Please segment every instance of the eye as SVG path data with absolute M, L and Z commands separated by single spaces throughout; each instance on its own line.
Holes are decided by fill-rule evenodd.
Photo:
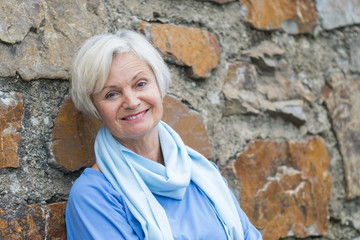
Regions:
M 142 80 L 137 83 L 137 87 L 140 87 L 141 88 L 146 86 L 147 84 L 147 82 L 143 80 Z
M 109 92 L 105 95 L 105 99 L 109 99 L 113 98 L 118 94 L 116 92 L 112 91 L 110 92 Z

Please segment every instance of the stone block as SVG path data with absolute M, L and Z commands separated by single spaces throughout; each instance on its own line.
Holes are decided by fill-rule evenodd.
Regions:
M 18 240 L 27 239 L 31 240 L 40 239 L 44 239 L 45 233 L 45 215 L 40 205 L 34 204 L 33 205 L 23 206 L 16 209 L 12 209 L 8 210 L 0 209 L 0 239 L 9 240 Z
M 196 28 L 192 28 L 174 25 L 153 23 L 141 22 L 140 31 L 145 34 L 146 37 L 152 41 L 154 45 L 161 53 L 165 59 L 180 65 L 187 66 L 189 75 L 194 78 L 206 78 L 210 76 L 213 69 L 217 67 L 220 55 L 220 46 L 216 35 L 210 32 Z
M 59 168 L 65 171 L 76 171 L 83 167 L 89 167 L 95 163 L 94 142 L 98 131 L 102 125 L 98 120 L 91 118 L 77 110 L 69 97 L 67 97 L 60 109 L 59 115 L 54 122 L 54 127 L 52 133 L 52 139 L 49 153 L 51 157 L 49 161 L 50 165 L 56 168 Z
M 315 6 L 312 0 L 274 0 L 270 1 L 266 0 L 241 0 L 242 4 L 246 5 L 247 11 L 246 21 L 252 24 L 255 28 L 263 30 L 272 30 L 281 29 L 290 34 L 312 33 L 318 21 Z
M 66 202 L 58 202 L 60 203 L 55 203 L 46 205 L 45 207 L 45 211 L 47 215 L 46 221 L 47 219 L 46 230 L 45 228 L 47 238 L 50 239 L 54 240 L 67 239 L 66 230 L 65 218 Z
M 49 164 L 54 167 L 67 172 L 76 171 L 83 167 L 89 167 L 95 163 L 95 156 L 93 148 L 94 142 L 98 131 L 103 124 L 98 121 L 89 117 L 77 110 L 68 96 L 61 107 L 58 117 L 54 122 L 51 144 L 48 152 L 50 156 Z M 191 113 L 187 107 L 174 97 L 166 96 L 164 99 L 164 111 L 163 120 L 175 129 L 182 138 L 185 144 L 198 151 L 208 158 L 212 158 L 212 152 L 209 138 L 207 134 L 205 126 L 201 117 L 195 113 Z
M 327 83 L 323 90 L 323 97 L 330 114 L 332 123 L 340 148 L 341 154 L 343 158 L 345 174 L 346 188 L 348 198 L 360 197 L 360 125 L 360 79 L 357 75 L 345 74 L 338 72 L 334 72 L 328 76 Z
M 265 240 L 272 240 L 289 237 L 306 238 L 304 237 L 324 235 L 328 231 L 329 217 L 328 205 L 330 197 L 331 188 L 330 157 L 327 151 L 323 140 L 319 137 L 310 137 L 302 141 L 288 140 L 290 141 L 258 140 L 252 141 L 232 164 L 227 171 L 234 171 L 238 182 L 237 187 L 242 208 L 255 226 L 261 230 Z
M 65 0 L 60 2 L 52 0 L 43 1 L 37 0 L 28 1 L 12 0 L 5 0 L 0 3 L 0 15 L 4 20 L 0 26 L 0 40 L 11 44 L 4 44 L 0 43 L 0 77 L 12 77 L 16 75 L 16 71 L 24 80 L 30 80 L 42 78 L 55 79 L 69 79 L 71 60 L 76 50 L 82 42 L 93 35 L 105 32 L 108 27 L 108 22 L 105 11 L 104 3 L 99 0 L 90 1 L 81 0 L 77 1 Z
M 19 240 L 26 239 L 33 240 L 42 239 L 63 240 L 67 239 L 66 234 L 65 216 L 66 202 L 61 202 L 43 206 L 36 204 L 21 206 L 15 209 L 0 209 L 0 239 L 9 240 Z
M 242 58 L 238 61 L 230 63 L 223 88 L 223 92 L 225 97 L 225 115 L 240 114 L 259 114 L 263 112 L 267 112 L 272 116 L 280 117 L 292 123 L 297 126 L 303 125 L 307 119 L 303 109 L 304 102 L 313 103 L 316 98 L 314 94 L 300 82 L 286 60 L 284 55 L 285 53 L 282 49 L 272 42 L 264 41 L 260 45 L 248 50 L 242 51 Z
M 22 94 L 13 92 L 5 93 L 0 91 L 0 151 L 0 168 L 9 167 L 16 168 L 20 166 L 20 160 L 18 154 L 19 143 L 21 136 L 22 120 L 24 116 L 24 112 Z
M 286 101 L 280 101 L 274 102 L 268 106 L 267 105 L 266 112 L 267 112 L 271 115 L 278 116 L 282 118 L 286 121 L 292 122 L 294 125 L 299 127 L 305 123 L 307 119 L 306 116 L 303 111 L 303 101 L 301 100 L 290 100 Z
M 360 34 L 357 34 L 353 39 L 349 40 L 347 40 L 349 48 L 350 62 L 350 71 L 353 72 L 359 73 L 360 71 L 360 47 L 359 49 L 360 43 Z
M 329 30 L 343 26 L 355 24 L 360 24 L 360 2 L 356 0 L 318 0 L 315 1 L 318 14 L 321 21 L 322 27 Z
M 194 112 L 190 112 L 188 107 L 179 100 L 171 96 L 166 95 L 164 99 L 164 112 L 162 120 L 169 124 L 181 137 L 185 144 L 201 153 L 207 158 L 212 158 L 213 156 L 209 137 L 206 130 L 204 123 L 200 115 Z
M 44 17 L 45 12 L 43 4 L 41 0 L 24 1 L 22 0 L 2 0 L 0 3 L 0 19 L 3 19 L 0 23 L 0 40 L 7 43 L 13 44 L 22 41 L 31 28 L 35 29 L 39 28 L 40 24 Z

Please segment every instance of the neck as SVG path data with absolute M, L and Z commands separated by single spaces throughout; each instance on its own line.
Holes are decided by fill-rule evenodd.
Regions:
M 154 131 L 153 134 L 143 136 L 139 138 L 133 139 L 122 139 L 116 138 L 122 145 L 136 153 L 141 156 L 164 165 L 164 161 L 160 143 L 157 131 Z

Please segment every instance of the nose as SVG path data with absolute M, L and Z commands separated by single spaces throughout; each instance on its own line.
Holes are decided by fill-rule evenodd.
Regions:
M 123 92 L 123 107 L 129 109 L 136 109 L 140 104 L 140 100 L 135 92 L 131 90 L 130 90 Z

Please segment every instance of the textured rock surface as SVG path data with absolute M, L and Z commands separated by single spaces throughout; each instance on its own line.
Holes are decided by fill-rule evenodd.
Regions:
M 348 39 L 348 44 L 350 59 L 350 71 L 353 72 L 359 73 L 360 71 L 360 48 L 359 50 L 360 42 L 360 36 L 356 36 L 351 40 Z M 360 13 L 359 14 L 360 16 Z
M 20 160 L 18 155 L 18 151 L 21 135 L 20 133 L 22 125 L 24 114 L 22 94 L 13 92 L 9 93 L 5 93 L 0 91 L 0 154 L 0 168 L 9 167 L 16 168 L 20 166 Z
M 49 204 L 45 207 L 45 211 L 47 215 L 46 222 L 47 220 L 46 229 L 46 236 L 50 239 L 67 239 L 66 232 L 65 218 L 66 202 L 59 202 L 57 203 Z
M 55 1 L 49 0 L 45 1 L 35 0 L 19 1 L 5 0 L 0 3 L 0 17 L 6 21 L 2 21 L 0 29 L 0 39 L 5 42 L 13 44 L 10 48 L 6 48 L 1 42 L 0 45 L 0 77 L 4 77 L 15 76 L 16 72 L 25 80 L 31 80 L 41 78 L 64 79 L 68 79 L 71 60 L 75 49 L 86 39 L 91 36 L 106 31 L 108 25 L 105 12 L 104 5 L 100 0 L 95 0 L 90 2 L 65 0 L 59 4 Z M 7 59 L 13 59 L 8 62 Z
M 0 40 L 4 42 L 13 44 L 17 42 L 21 42 L 28 33 L 32 27 L 34 30 L 39 28 L 42 21 L 45 13 L 43 4 L 41 0 L 35 0 L 31 1 L 27 0 L 23 1 L 19 0 L 9 1 L 0 1 L 0 19 L 3 19 L 0 23 Z
M 161 52 L 166 59 L 173 61 L 178 64 L 190 67 L 188 73 L 194 78 L 203 78 L 210 77 L 211 71 L 213 69 L 218 65 L 220 54 L 220 46 L 216 36 L 212 33 L 204 30 L 174 25 L 141 22 L 140 30 L 153 42 L 155 47 Z
M 223 92 L 226 99 L 226 105 L 225 114 L 229 115 L 236 114 L 259 114 L 263 112 L 267 112 L 271 115 L 278 116 L 299 126 L 306 122 L 306 116 L 303 110 L 303 101 L 314 102 L 315 96 L 297 79 L 295 74 L 290 67 L 284 56 L 284 51 L 272 42 L 263 42 L 256 48 L 249 50 L 243 51 L 244 60 L 236 62 L 230 64 L 228 72 L 223 89 Z
M 33 205 L 24 206 L 14 210 L 5 211 L 2 209 L 0 209 L 0 237 L 7 240 L 14 239 L 42 239 L 43 236 L 45 236 L 45 216 L 40 205 L 35 204 Z
M 56 168 L 60 168 L 66 171 L 73 171 L 78 170 L 83 167 L 91 166 L 95 161 L 95 157 L 93 148 L 96 135 L 102 125 L 99 121 L 95 120 L 76 110 L 76 109 L 70 98 L 66 98 L 63 105 L 61 107 L 58 117 L 54 123 L 54 128 L 52 132 L 52 141 L 49 152 L 53 156 L 49 163 Z
M 332 29 L 343 26 L 360 23 L 360 2 L 356 0 L 316 0 L 316 7 L 322 26 L 326 29 Z
M 0 238 L 5 240 L 16 239 L 44 239 L 44 236 L 47 236 L 47 239 L 66 239 L 65 214 L 66 202 L 62 202 L 58 203 L 43 206 L 35 204 L 20 207 L 16 209 L 6 210 L 0 209 Z
M 252 24 L 255 28 L 267 30 L 282 29 L 286 32 L 292 34 L 305 33 L 312 33 L 317 23 L 317 15 L 313 0 L 275 0 L 271 1 L 263 0 L 241 0 L 241 2 L 247 6 L 247 13 L 246 20 Z
M 185 144 L 203 154 L 207 158 L 212 158 L 212 152 L 209 137 L 206 130 L 203 120 L 199 114 L 192 112 L 179 100 L 175 98 L 167 95 L 164 99 L 164 114 L 162 120 L 164 121 L 174 128 L 174 129 L 181 137 Z
M 360 79 L 358 76 L 349 74 L 344 75 L 343 73 L 337 72 L 331 74 L 328 79 L 326 87 L 324 88 L 323 95 L 327 106 L 331 114 L 334 129 L 337 135 L 344 162 L 346 184 L 347 188 L 347 194 L 349 198 L 360 197 L 360 116 Z
M 264 239 L 277 239 L 289 236 L 294 236 L 302 238 L 313 235 L 321 235 L 327 232 L 329 221 L 328 203 L 330 196 L 331 179 L 330 168 L 330 156 L 325 148 L 324 141 L 318 137 L 310 137 L 303 141 L 288 140 L 290 141 L 256 140 L 250 143 L 245 151 L 242 152 L 234 164 L 234 168 L 241 186 L 240 191 L 241 205 L 255 226 L 261 228 Z

